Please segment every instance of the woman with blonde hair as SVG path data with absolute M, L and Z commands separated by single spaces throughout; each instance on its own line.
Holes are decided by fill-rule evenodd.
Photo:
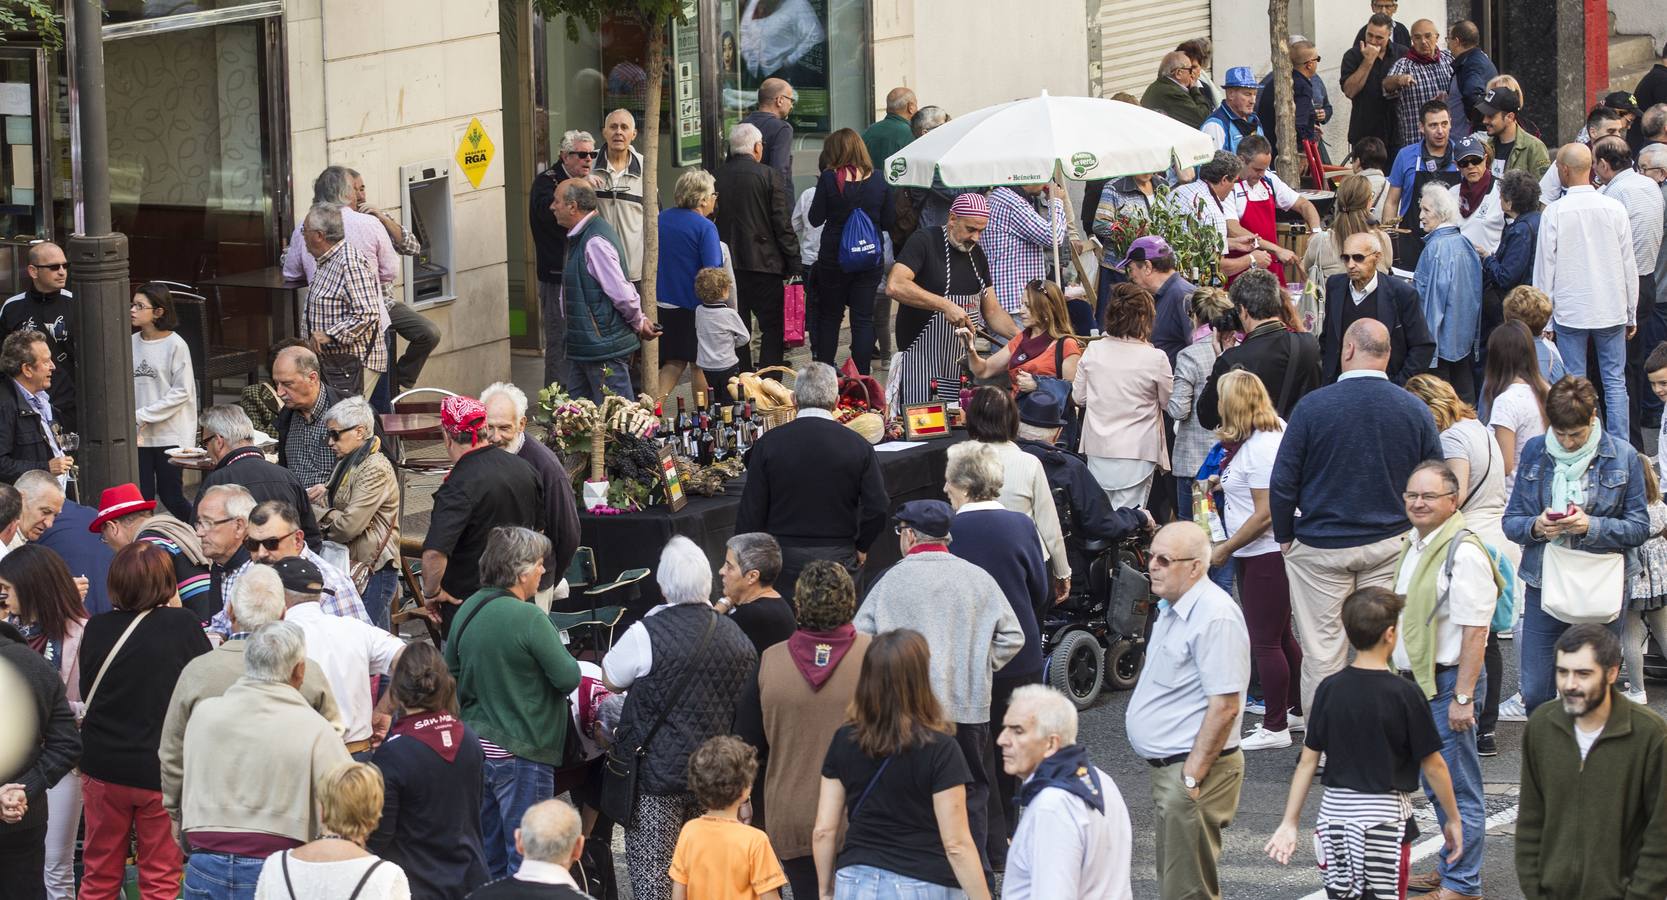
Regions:
M 1223 519 L 1229 538 L 1213 548 L 1212 565 L 1224 565 L 1230 560 L 1237 561 L 1239 590 L 1254 661 L 1261 681 L 1265 706 L 1263 723 L 1239 745 L 1246 751 L 1290 747 L 1292 729 L 1303 729 L 1300 683 L 1302 652 L 1293 634 L 1289 587 L 1281 550 L 1271 531 L 1269 488 L 1273 467 L 1285 429 L 1260 378 L 1247 370 L 1234 370 L 1221 377 L 1218 390 L 1221 424 L 1216 433 L 1226 450 L 1219 481 L 1226 500 Z
M 1013 337 L 1004 347 L 988 357 L 978 356 L 974 332 L 967 328 L 958 332 L 967 345 L 967 363 L 973 374 L 980 378 L 991 379 L 1006 371 L 1015 394 L 1035 390 L 1037 377 L 1050 377 L 1069 381 L 1074 377 L 1083 346 L 1072 335 L 1070 317 L 1063 292 L 1052 282 L 1037 278 L 1025 285 L 1023 313 L 1027 326 Z
M 381 771 L 369 763 L 345 763 L 327 775 L 319 786 L 320 819 L 326 835 L 292 850 L 282 851 L 267 857 L 256 887 L 255 900 L 294 900 L 301 897 L 353 897 L 359 900 L 408 900 L 411 895 L 408 879 L 401 868 L 366 851 L 365 842 L 376 829 L 383 811 L 384 787 Z
M 1119 284 L 1113 290 L 1106 307 L 1102 337 L 1085 350 L 1073 380 L 1072 400 L 1085 409 L 1080 450 L 1087 458 L 1089 470 L 1106 493 L 1113 508 L 1145 505 L 1156 470 L 1170 468 L 1162 420 L 1174 382 L 1168 356 L 1149 342 L 1156 311 L 1151 294 L 1132 284 Z
M 850 218 L 860 210 L 872 223 L 877 235 L 890 228 L 893 214 L 891 193 L 884 179 L 873 177 L 875 167 L 860 136 L 848 127 L 830 134 L 824 147 L 828 166 L 819 176 L 806 221 L 823 230 L 815 270 L 817 297 L 814 360 L 834 365 L 842 322 L 849 310 L 851 335 L 850 356 L 861 375 L 869 374 L 875 342 L 873 315 L 876 295 L 884 269 L 884 260 L 876 253 L 871 265 L 849 270 L 841 255 L 845 227 Z
M 1390 272 L 1393 259 L 1393 249 L 1388 234 L 1377 228 L 1372 209 L 1374 200 L 1371 181 L 1362 175 L 1350 175 L 1337 184 L 1333 216 L 1329 228 L 1310 236 L 1302 263 L 1304 271 L 1312 271 L 1318 266 L 1322 286 L 1326 278 L 1346 272 L 1342 256 L 1344 244 L 1350 236 L 1363 232 L 1374 232 L 1383 250 L 1378 263 L 1379 272 Z

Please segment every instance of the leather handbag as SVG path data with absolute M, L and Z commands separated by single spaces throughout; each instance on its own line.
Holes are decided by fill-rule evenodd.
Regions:
M 665 704 L 641 739 L 632 747 L 617 741 L 609 748 L 604 760 L 604 775 L 599 804 L 602 812 L 615 822 L 628 828 L 633 826 L 641 765 L 649 746 L 671 711 L 677 708 L 691 679 L 689 670 L 701 656 L 715 629 L 719 614 L 713 612 L 701 637 L 679 672 Z
M 1543 611 L 1557 620 L 1570 624 L 1594 623 L 1607 624 L 1619 616 L 1624 603 L 1625 555 L 1621 553 L 1594 553 L 1565 547 L 1553 541 L 1545 544 L 1541 577 L 1541 602 Z

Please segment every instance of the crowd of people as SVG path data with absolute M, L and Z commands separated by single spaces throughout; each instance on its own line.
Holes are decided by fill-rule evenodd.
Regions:
M 768 78 L 715 170 L 683 172 L 657 222 L 645 223 L 635 118 L 626 109 L 566 134 L 528 199 L 545 341 L 544 381 L 581 396 L 725 392 L 736 372 L 785 364 L 792 325 L 804 326 L 812 360 L 794 379 L 796 415 L 751 446 L 734 529 L 720 562 L 682 536 L 660 549 L 650 607 L 600 650 L 575 655 L 558 624 L 581 518 L 564 462 L 529 429 L 527 393 L 506 382 L 440 404 L 441 444 L 450 466 L 420 541 L 402 534 L 403 491 L 377 416 L 416 378 L 440 334 L 386 290 L 417 239 L 368 203 L 357 172 L 325 168 L 282 264 L 309 284 L 301 336 L 272 350 L 269 381 L 228 405 L 201 396 L 168 285 L 142 284 L 130 303 L 140 480 L 82 498 L 75 489 L 74 325 L 63 250 L 47 242 L 29 248 L 29 288 L 0 310 L 0 511 L 0 655 L 22 674 L 23 693 L 5 702 L 35 736 L 18 765 L 0 760 L 0 897 L 112 898 L 133 878 L 141 897 L 614 898 L 616 827 L 631 897 L 1130 897 L 1135 869 L 1150 867 L 1162 898 L 1222 897 L 1222 832 L 1238 814 L 1246 756 L 1300 746 L 1284 817 L 1265 849 L 1291 862 L 1313 778 L 1325 785 L 1312 842 L 1328 897 L 1480 898 L 1487 837 L 1480 761 L 1514 740 L 1523 760 L 1514 868 L 1526 897 L 1667 895 L 1667 723 L 1645 706 L 1644 653 L 1667 625 L 1667 515 L 1658 436 L 1667 384 L 1667 62 L 1633 95 L 1606 96 L 1577 138 L 1550 149 L 1525 117 L 1521 85 L 1492 66 L 1472 22 L 1398 24 L 1393 0 L 1376 0 L 1329 93 L 1313 42 L 1290 42 L 1297 139 L 1318 149 L 1337 106 L 1348 104 L 1351 171 L 1338 180 L 1329 219 L 1273 171 L 1271 78 L 1237 66 L 1213 82 L 1207 39 L 1167 52 L 1140 103 L 1208 134 L 1220 150 L 1197 169 L 1139 173 L 1088 187 L 1087 233 L 1171 203 L 1214 236 L 1224 285 L 1195 285 L 1163 235 L 1145 234 L 1102 258 L 1095 292 L 1048 268 L 1056 249 L 1071 253 L 1065 200 L 1044 187 L 894 189 L 878 170 L 949 115 L 897 87 L 880 122 L 827 136 L 813 186 L 793 195 L 793 85 Z M 1046 685 L 1043 625 L 1051 609 L 1082 599 L 1099 548 L 1126 539 L 1146 545 L 1153 617 L 1118 747 L 1083 744 L 1074 699 Z M 954 400 L 967 436 L 947 449 L 942 498 L 893 503 L 874 447 L 836 419 L 842 358 L 857 376 L 883 371 L 896 404 Z M 1129 810 L 1108 757 L 1148 762 L 1156 856 L 1137 860 Z M 1433 869 L 1411 872 L 1417 792 L 1434 806 L 1444 845 Z M 654 316 L 640 295 L 646 227 L 659 237 Z M 417 608 L 403 608 L 401 555 L 421 552 Z M 395 620 L 413 612 L 431 619 L 437 639 L 399 635 Z M 1281 217 L 1311 227 L 1305 253 L 1279 243 Z M 646 340 L 659 341 L 659 372 L 633 371 Z M 896 539 L 899 563 L 868 566 L 876 542 Z M 204 473 L 188 496 L 180 457 Z M 1306 315 L 1286 282 L 1310 282 Z M 1504 695 L 1510 647 L 1520 691 Z M 787 299 L 802 281 L 804 322 Z

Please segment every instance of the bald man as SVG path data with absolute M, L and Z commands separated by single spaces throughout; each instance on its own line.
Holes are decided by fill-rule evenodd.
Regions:
M 65 432 L 77 430 L 77 393 L 75 385 L 75 351 L 76 315 L 72 293 L 65 289 L 69 272 L 66 254 L 55 242 L 43 241 L 31 245 L 28 250 L 26 271 L 29 281 L 25 291 L 10 297 L 0 307 L 0 338 L 22 330 L 32 330 L 44 334 L 47 352 L 55 368 L 45 393 L 50 400 L 50 419 Z
M 788 198 L 792 196 L 792 171 L 791 148 L 794 130 L 786 120 L 797 102 L 797 91 L 782 78 L 767 78 L 760 84 L 756 109 L 744 121 L 757 127 L 763 137 L 764 149 L 762 162 L 781 173 Z
M 1169 52 L 1162 58 L 1156 79 L 1144 92 L 1140 101 L 1141 106 L 1164 114 L 1192 128 L 1199 129 L 1213 110 L 1213 105 L 1205 95 L 1199 83 L 1202 68 L 1185 53 L 1177 50 Z
M 1593 154 L 1587 146 L 1571 141 L 1558 150 L 1555 166 L 1566 193 L 1543 210 L 1535 258 L 1532 285 L 1546 292 L 1554 302 L 1552 323 L 1568 374 L 1602 381 L 1606 432 L 1624 442 L 1628 440 L 1629 408 L 1626 378 L 1626 343 L 1635 332 L 1639 297 L 1639 272 L 1633 248 L 1633 233 L 1627 210 L 1619 201 L 1596 191 L 1592 185 Z M 1588 359 L 1588 341 L 1596 347 L 1596 360 Z
M 1374 320 L 1383 324 L 1389 335 L 1388 376 L 1397 384 L 1402 384 L 1413 375 L 1428 369 L 1436 351 L 1436 342 L 1428 327 L 1417 291 L 1409 281 L 1380 270 L 1383 244 L 1377 231 L 1363 231 L 1350 236 L 1345 242 L 1343 255 L 1345 273 L 1332 276 L 1326 282 L 1325 325 L 1322 333 L 1322 384 L 1336 382 L 1343 370 L 1344 333 L 1357 321 Z
M 1302 709 L 1309 709 L 1318 683 L 1347 665 L 1347 644 L 1341 618 L 1342 599 L 1361 587 L 1392 587 L 1402 536 L 1410 526 L 1401 496 L 1411 472 L 1424 460 L 1443 458 L 1435 422 L 1426 404 L 1390 381 L 1386 373 L 1394 347 L 1389 328 L 1376 318 L 1361 318 L 1348 325 L 1341 339 L 1339 380 L 1305 396 L 1292 411 L 1268 487 L 1273 531 L 1283 550 L 1293 616 L 1302 645 Z M 1350 302 L 1349 290 L 1342 290 L 1342 300 Z
M 1164 526 L 1152 540 L 1150 563 L 1152 590 L 1162 600 L 1147 651 L 1152 664 L 1143 668 L 1126 711 L 1126 734 L 1133 750 L 1153 767 L 1151 782 L 1156 818 L 1156 863 L 1160 898 L 1221 898 L 1217 866 L 1221 845 L 1220 833 L 1236 813 L 1245 767 L 1239 736 L 1250 669 L 1250 643 L 1245 618 L 1230 596 L 1206 577 L 1211 549 L 1208 534 L 1189 520 Z
M 907 87 L 897 87 L 888 92 L 886 115 L 863 132 L 862 138 L 875 168 L 883 173 L 885 160 L 912 142 L 914 138 L 910 120 L 920 108 L 915 92 Z
M 611 111 L 605 119 L 603 130 L 606 152 L 593 171 L 599 213 L 615 230 L 624 252 L 623 264 L 628 278 L 640 289 L 643 254 L 644 215 L 643 200 L 643 156 L 631 146 L 637 135 L 637 128 L 633 113 L 622 108 Z

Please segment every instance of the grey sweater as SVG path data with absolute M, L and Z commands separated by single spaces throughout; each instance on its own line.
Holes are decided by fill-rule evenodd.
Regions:
M 904 628 L 920 632 L 931 648 L 931 683 L 947 717 L 956 723 L 977 724 L 990 721 L 992 674 L 1019 653 L 1026 640 L 1019 622 L 997 582 L 980 567 L 943 551 L 923 551 L 904 557 L 873 586 L 853 622 L 858 631 L 871 635 Z

